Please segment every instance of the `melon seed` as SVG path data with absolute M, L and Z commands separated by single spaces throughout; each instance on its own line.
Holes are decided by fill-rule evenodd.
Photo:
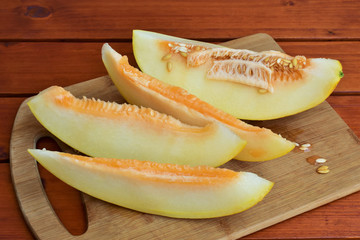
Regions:
M 180 55 L 186 58 L 188 54 L 185 52 L 180 51 Z
M 305 143 L 307 144 L 302 144 L 301 147 L 307 148 L 311 146 L 311 144 L 309 143 Z
M 293 58 L 292 63 L 296 68 L 297 65 L 297 59 L 295 58 Z
M 316 169 L 317 173 L 322 174 L 330 173 L 328 172 L 330 171 L 328 167 L 329 166 L 324 166 L 326 165 L 322 166 L 321 165 L 318 169 L 317 167 L 317 171 Z
M 170 53 L 167 54 L 162 57 L 162 60 L 166 61 L 170 59 L 172 56 L 172 54 Z
M 258 88 L 258 93 L 264 94 L 268 92 L 268 91 L 269 90 L 265 89 L 260 88 L 259 90 Z
M 321 164 L 325 163 L 327 160 L 323 158 L 317 158 L 316 161 L 316 163 Z
M 291 61 L 287 59 L 283 59 L 283 62 L 290 64 Z
M 168 72 L 171 72 L 172 68 L 172 63 L 171 62 L 167 62 L 167 68 Z

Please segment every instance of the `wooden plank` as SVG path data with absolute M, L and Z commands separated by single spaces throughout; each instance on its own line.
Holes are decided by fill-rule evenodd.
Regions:
M 354 132 L 359 138 L 360 136 L 360 120 L 359 122 L 360 116 L 360 96 L 332 96 L 327 99 L 328 102 L 349 126 Z
M 36 93 L 52 85 L 68 86 L 80 82 L 107 74 L 100 55 L 101 43 L 46 42 L 35 43 L 26 42 L 18 43 L 0 43 L 0 67 L 1 65 L 0 78 L 1 84 L 0 93 L 9 94 Z M 335 92 L 360 92 L 360 86 L 358 82 L 360 74 L 356 66 L 360 52 L 360 44 L 357 42 L 340 41 L 342 42 L 280 42 L 279 44 L 288 54 L 295 55 L 303 55 L 311 57 L 325 57 L 337 59 L 341 61 L 343 65 L 345 76 L 341 81 Z M 132 52 L 132 47 L 130 42 L 124 43 L 110 43 L 116 50 L 130 58 L 130 64 L 136 65 Z
M 131 39 L 131 28 L 135 28 L 156 31 L 188 38 L 217 39 L 231 39 L 256 33 L 263 32 L 267 33 L 278 39 L 360 39 L 360 1 L 324 0 L 300 1 L 291 0 L 231 1 L 224 2 L 215 0 L 199 1 L 170 1 L 165 4 L 160 0 L 148 1 L 144 0 L 138 1 L 127 0 L 119 1 L 88 1 L 84 0 L 72 1 L 38 1 L 34 2 L 5 0 L 1 3 L 0 28 L 1 40 L 18 39 L 34 40 L 49 39 L 92 39 Z
M 0 162 L 7 161 L 9 158 L 9 146 L 12 128 L 15 117 L 18 109 L 21 103 L 25 98 L 0 98 L 0 132 Z
M 0 93 L 21 93 L 36 93 L 52 85 L 66 86 L 108 74 L 101 60 L 101 49 L 102 43 L 60 43 L 56 42 L 46 43 L 5 43 L 0 45 L 0 54 L 3 56 L 0 60 L 0 64 L 2 71 L 0 71 L 0 80 L 2 85 L 0 89 Z M 132 55 L 132 48 L 130 43 L 114 43 L 113 46 L 123 54 L 129 56 L 130 63 L 135 64 L 134 58 Z

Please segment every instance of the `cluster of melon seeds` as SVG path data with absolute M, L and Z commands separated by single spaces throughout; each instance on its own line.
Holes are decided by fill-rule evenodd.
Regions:
M 330 172 L 330 170 L 328 166 L 324 165 L 327 161 L 328 160 L 324 158 L 317 155 L 314 155 L 307 158 L 306 159 L 307 162 L 312 165 L 320 165 L 316 170 L 317 173 L 321 174 L 325 174 Z
M 293 57 L 283 53 L 275 51 L 254 52 L 249 50 L 242 50 L 223 48 L 214 48 L 202 51 L 192 52 L 187 58 L 187 65 L 191 67 L 196 67 L 205 63 L 211 61 L 212 65 L 210 69 L 207 73 L 207 78 L 217 80 L 226 80 L 241 83 L 245 85 L 256 87 L 260 89 L 258 93 L 274 92 L 274 81 L 295 81 L 302 78 L 302 74 L 301 69 L 305 68 L 307 64 L 307 59 L 303 56 L 299 56 Z
M 173 67 L 173 63 L 171 62 L 171 58 L 176 54 L 178 54 L 185 58 L 187 58 L 190 53 L 197 51 L 203 51 L 207 49 L 206 47 L 197 46 L 190 44 L 179 43 L 173 42 L 167 42 L 168 52 L 168 53 L 163 56 L 161 60 L 166 61 L 166 67 L 168 72 L 171 72 Z
M 262 94 L 270 92 L 274 92 L 274 81 L 295 81 L 302 78 L 302 74 L 300 70 L 306 67 L 307 63 L 307 59 L 303 56 L 297 56 L 293 57 L 277 51 L 270 51 L 256 52 L 248 50 L 223 48 L 210 48 L 189 44 L 173 42 L 165 42 L 168 51 L 161 59 L 166 62 L 166 67 L 168 72 L 172 72 L 173 66 L 171 60 L 172 56 L 178 54 L 185 58 L 188 67 L 196 67 L 211 61 L 211 66 L 207 73 L 207 78 L 214 80 L 222 80 L 235 82 L 258 88 L 258 92 Z
M 329 173 L 330 170 L 328 166 L 324 165 L 327 161 L 327 159 L 319 157 L 319 158 L 316 159 L 315 162 L 316 165 L 322 165 L 316 169 L 316 172 L 320 174 L 324 174 Z
M 305 152 L 309 152 L 311 147 L 311 144 L 309 143 L 304 143 L 306 144 L 302 144 L 299 148 L 301 150 Z

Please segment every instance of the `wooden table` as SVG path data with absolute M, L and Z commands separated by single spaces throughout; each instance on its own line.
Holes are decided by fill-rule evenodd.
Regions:
M 342 62 L 345 76 L 328 101 L 355 133 L 360 137 L 360 91 L 358 63 L 360 62 L 360 1 L 324 0 L 302 1 L 298 0 L 218 1 L 213 0 L 171 1 L 119 0 L 97 1 L 23 1 L 3 0 L 0 9 L 0 93 L 0 239 L 32 239 L 33 237 L 24 220 L 16 200 L 10 175 L 9 156 L 9 144 L 14 117 L 21 102 L 26 98 L 51 85 L 66 86 L 107 74 L 100 57 L 100 47 L 105 42 L 110 42 L 120 53 L 130 56 L 130 63 L 136 64 L 132 55 L 131 38 L 132 29 L 144 29 L 182 37 L 212 42 L 221 42 L 256 33 L 262 32 L 270 34 L 289 55 L 304 55 L 308 57 L 326 57 L 338 59 Z M 348 238 L 360 237 L 360 192 L 351 195 L 258 232 L 245 237 L 245 239 Z M 80 234 L 86 231 L 85 215 L 81 201 L 79 192 L 62 183 L 44 169 L 40 168 L 45 189 L 54 208 L 60 218 L 72 234 Z

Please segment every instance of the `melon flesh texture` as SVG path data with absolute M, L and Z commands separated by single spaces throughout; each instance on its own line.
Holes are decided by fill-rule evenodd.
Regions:
M 170 60 L 165 61 L 161 59 L 168 54 L 168 44 L 176 43 L 183 43 L 195 46 L 203 46 L 208 49 L 221 47 L 217 45 L 208 44 L 151 32 L 139 30 L 133 30 L 133 50 L 138 65 L 143 72 L 169 84 L 178 86 L 187 90 L 201 99 L 222 110 L 240 119 L 255 120 L 263 120 L 274 119 L 291 115 L 307 110 L 323 102 L 331 93 L 335 88 L 343 74 L 340 62 L 336 60 L 320 58 L 307 59 L 307 66 L 300 71 L 303 78 L 292 81 L 287 81 L 279 77 L 275 80 L 272 93 L 259 93 L 259 88 L 241 83 L 230 81 L 208 79 L 207 74 L 211 67 L 212 62 L 210 61 L 195 67 L 189 67 L 186 58 L 180 54 L 172 54 Z M 171 71 L 167 70 L 167 61 L 171 61 Z M 276 52 L 272 52 L 276 55 L 283 53 Z
M 127 158 L 168 163 L 184 164 L 193 166 L 200 165 L 218 166 L 230 160 L 242 150 L 246 142 L 222 124 L 211 124 L 201 127 L 187 125 L 172 117 L 147 108 L 140 108 L 134 105 L 113 103 L 92 99 L 77 99 L 72 94 L 60 87 L 53 86 L 43 91 L 29 101 L 28 104 L 32 112 L 41 124 L 58 138 L 75 149 L 90 156 L 116 158 Z
M 129 64 L 126 56 L 122 56 L 113 49 L 108 44 L 104 44 L 102 51 L 102 59 L 111 78 L 121 94 L 129 103 L 151 108 L 160 112 L 173 116 L 183 122 L 192 125 L 203 126 L 212 122 L 220 122 L 231 129 L 243 139 L 247 141 L 247 143 L 243 150 L 234 158 L 238 160 L 251 161 L 261 161 L 270 160 L 284 155 L 294 148 L 294 144 L 268 129 L 256 127 L 241 121 L 201 100 L 183 89 L 178 87 L 169 85 L 141 72 Z
M 231 170 L 204 166 L 192 167 L 182 165 L 166 164 L 145 161 L 117 159 L 93 158 L 45 150 L 29 149 L 30 154 L 45 168 L 61 180 L 77 189 L 95 197 L 111 203 L 131 209 L 147 213 L 177 218 L 211 218 L 229 215 L 241 212 L 253 206 L 264 198 L 272 188 L 273 183 L 252 173 L 246 172 L 235 172 Z

